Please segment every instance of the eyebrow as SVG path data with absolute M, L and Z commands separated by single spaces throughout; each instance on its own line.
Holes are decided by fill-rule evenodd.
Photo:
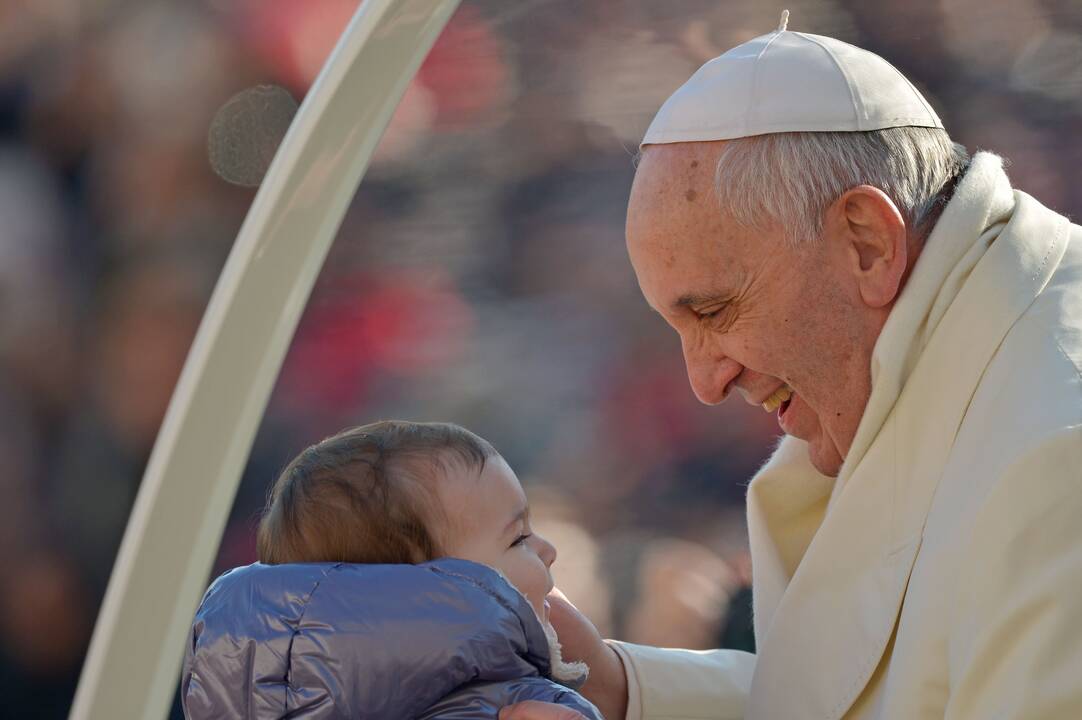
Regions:
M 681 308 L 712 303 L 726 303 L 731 301 L 727 297 L 726 293 L 720 292 L 706 294 L 694 293 L 687 293 L 678 298 L 673 304 L 673 308 Z
M 528 520 L 530 511 L 528 505 L 522 508 L 507 525 L 503 530 L 502 535 L 506 535 L 510 533 L 513 528 L 519 523 Z

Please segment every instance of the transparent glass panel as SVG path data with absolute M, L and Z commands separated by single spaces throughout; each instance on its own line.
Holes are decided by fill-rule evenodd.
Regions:
M 529 8 L 467 1 L 460 8 L 410 87 L 343 224 L 285 362 L 223 542 L 218 571 L 254 560 L 253 523 L 276 472 L 304 447 L 344 428 L 385 418 L 450 421 L 467 427 L 493 443 L 522 480 L 531 499 L 534 528 L 557 546 L 556 581 L 608 635 L 644 642 L 706 647 L 717 645 L 728 595 L 748 579 L 741 504 L 747 482 L 778 432 L 774 417 L 736 402 L 712 409 L 698 403 L 689 389 L 677 338 L 640 296 L 623 244 L 623 221 L 639 138 L 658 104 L 698 66 L 688 49 L 652 27 L 657 11 L 600 4 L 540 3 Z M 681 594 L 688 583 L 706 585 L 711 593 L 689 605 Z
M 736 400 L 715 408 L 698 404 L 688 386 L 678 340 L 640 296 L 622 241 L 623 217 L 638 141 L 657 106 L 702 63 L 728 48 L 776 27 L 779 8 L 750 0 L 521 0 L 466 0 L 411 85 L 339 232 L 282 369 L 225 530 L 214 573 L 256 560 L 254 531 L 269 486 L 294 454 L 343 428 L 386 418 L 456 421 L 491 441 L 516 471 L 530 496 L 535 529 L 556 545 L 555 580 L 608 636 L 662 645 L 749 647 L 748 565 L 743 523 L 744 487 L 780 432 L 773 417 Z M 300 101 L 358 0 L 57 0 L 46 3 L 0 3 L 0 606 L 0 691 L 12 716 L 65 718 L 96 612 L 158 427 L 208 297 L 255 192 L 216 176 L 208 160 L 208 132 L 216 112 L 234 94 L 259 84 L 279 85 Z M 1076 216 L 1082 208 L 1075 172 L 1082 101 L 1082 9 L 1077 3 L 1019 0 L 1010 3 L 793 0 L 789 28 L 835 36 L 885 56 L 926 93 L 957 142 L 1005 154 L 1014 183 L 1056 209 Z M 273 144 L 273 122 L 252 152 Z M 250 181 L 253 165 L 231 179 Z

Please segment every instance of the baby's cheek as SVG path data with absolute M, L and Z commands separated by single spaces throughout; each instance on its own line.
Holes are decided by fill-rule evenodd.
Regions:
M 512 562 L 510 563 L 505 561 L 493 564 L 493 566 L 502 573 L 506 580 L 520 592 L 528 597 L 532 594 L 530 586 L 520 567 Z
M 523 594 L 538 613 L 542 610 L 546 592 L 545 584 L 543 579 L 539 580 L 534 573 L 521 572 L 521 568 L 516 577 L 511 578 L 512 584 Z

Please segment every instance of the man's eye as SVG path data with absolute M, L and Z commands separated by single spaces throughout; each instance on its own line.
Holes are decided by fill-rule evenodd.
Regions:
M 721 305 L 710 309 L 704 310 L 696 311 L 697 318 L 700 320 L 705 320 L 710 319 L 716 316 L 724 310 L 725 305 Z
M 517 546 L 523 543 L 527 539 L 532 535 L 530 534 L 524 534 L 519 536 L 512 542 L 511 547 Z

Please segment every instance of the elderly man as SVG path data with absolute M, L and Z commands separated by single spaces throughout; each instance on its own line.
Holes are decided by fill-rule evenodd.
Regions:
M 748 518 L 753 562 L 756 657 L 730 650 L 699 653 L 605 642 L 570 605 L 556 603 L 555 616 L 568 656 L 586 658 L 594 672 L 584 691 L 611 720 L 850 718 L 1082 718 L 1082 229 L 1010 185 L 1000 158 L 953 145 L 934 111 L 906 79 L 880 57 L 829 38 L 787 31 L 779 28 L 704 65 L 662 108 L 647 133 L 628 209 L 627 247 L 646 302 L 679 334 L 693 391 L 704 403 L 719 403 L 734 392 L 776 414 L 786 437 L 749 487 Z M 525 704 L 504 710 L 504 720 L 562 719 L 552 707 Z

